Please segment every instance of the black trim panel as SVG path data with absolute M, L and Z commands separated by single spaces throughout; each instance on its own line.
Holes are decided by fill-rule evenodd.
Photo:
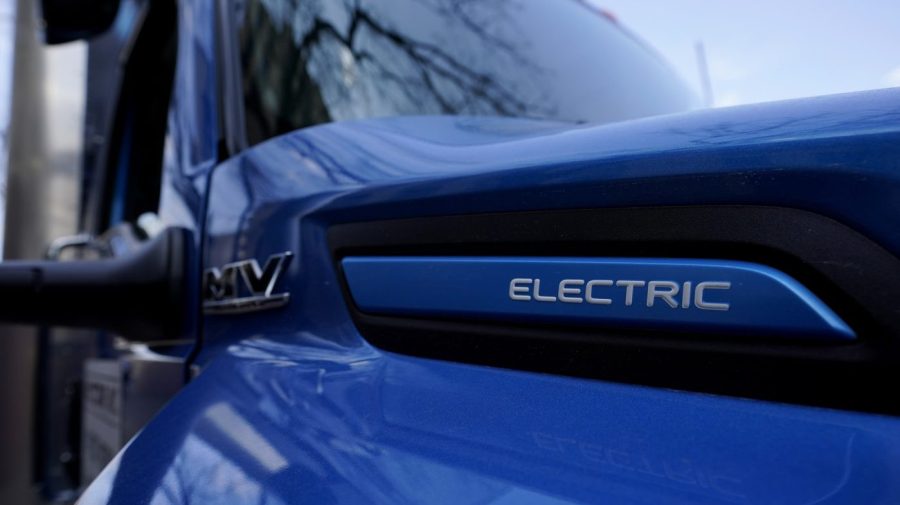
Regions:
M 334 225 L 328 231 L 329 246 L 339 271 L 341 258 L 350 255 L 462 255 L 679 257 L 737 259 L 770 265 L 793 276 L 819 296 L 859 334 L 856 343 L 829 345 L 767 340 L 750 343 L 722 336 L 605 330 L 583 327 L 386 317 L 362 313 L 353 303 L 341 273 L 342 288 L 356 324 L 367 339 L 382 349 L 421 356 L 511 368 L 782 401 L 900 414 L 900 398 L 886 386 L 900 377 L 900 260 L 881 246 L 839 222 L 811 212 L 785 208 L 750 206 L 701 206 L 575 210 L 432 217 Z

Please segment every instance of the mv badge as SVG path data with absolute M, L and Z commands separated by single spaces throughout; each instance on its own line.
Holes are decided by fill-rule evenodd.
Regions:
M 271 255 L 262 269 L 254 258 L 227 264 L 220 268 L 211 268 L 204 271 L 203 302 L 204 314 L 236 314 L 281 307 L 289 302 L 290 294 L 286 292 L 274 292 L 278 281 L 287 268 L 292 258 L 291 251 Z

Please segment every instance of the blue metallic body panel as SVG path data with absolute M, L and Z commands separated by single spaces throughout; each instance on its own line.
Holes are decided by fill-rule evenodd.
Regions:
M 168 121 L 163 163 L 164 171 L 159 214 L 165 224 L 197 230 L 199 238 L 204 222 L 204 207 L 208 179 L 217 160 L 217 146 L 220 133 L 218 123 L 216 73 L 216 45 L 213 36 L 214 3 L 199 1 L 181 1 L 179 5 L 179 35 L 178 54 Z
M 350 257 L 342 259 L 342 266 L 353 300 L 362 311 L 383 314 L 485 319 L 512 322 L 553 322 L 561 324 L 587 324 L 606 327 L 713 332 L 750 338 L 803 338 L 813 340 L 853 340 L 856 334 L 817 297 L 791 277 L 774 269 L 753 263 L 719 260 L 596 258 L 382 257 Z M 652 279 L 675 282 L 675 295 L 668 301 L 658 296 L 650 296 Z M 700 291 L 706 281 L 719 285 Z M 560 283 L 565 279 L 571 280 L 565 287 Z M 600 285 L 592 285 L 592 280 L 600 280 Z
M 158 214 L 164 226 L 176 226 L 192 230 L 196 235 L 198 248 L 203 244 L 208 185 L 218 156 L 217 149 L 220 132 L 217 106 L 216 57 L 216 43 L 213 36 L 215 3 L 202 1 L 179 1 L 178 5 L 179 35 L 178 51 L 163 154 L 163 173 Z M 176 342 L 156 351 L 167 355 L 187 358 L 195 347 L 195 339 Z M 191 322 L 191 328 L 198 328 L 198 324 Z M 202 317 L 198 309 L 196 319 Z
M 900 438 L 897 420 L 880 416 L 797 407 L 424 360 L 382 353 L 362 344 L 351 347 L 335 346 L 332 333 L 268 334 L 236 345 L 213 363 L 143 431 L 86 492 L 81 503 L 253 503 L 506 504 L 621 503 L 637 504 L 820 503 L 898 503 L 900 482 L 896 477 Z
M 365 503 L 895 503 L 899 500 L 900 428 L 899 419 L 492 369 L 392 355 L 368 346 L 350 320 L 326 242 L 326 227 L 336 223 L 430 215 L 569 208 L 732 203 L 785 206 L 811 210 L 851 225 L 897 255 L 900 245 L 900 89 L 667 116 L 596 127 L 500 119 L 454 118 L 408 118 L 332 124 L 295 132 L 254 147 L 214 169 L 207 225 L 207 267 L 288 250 L 297 254 L 281 286 L 293 295 L 283 310 L 207 318 L 200 374 L 120 455 L 84 496 L 83 503 Z

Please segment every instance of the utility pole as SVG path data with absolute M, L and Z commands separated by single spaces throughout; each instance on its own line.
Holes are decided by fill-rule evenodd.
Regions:
M 704 45 L 702 41 L 697 41 L 695 44 L 695 50 L 697 61 L 699 76 L 701 84 L 702 95 L 705 107 L 712 107 L 714 104 L 714 99 Z
M 40 258 L 45 244 L 46 187 L 45 124 L 43 87 L 44 79 L 43 45 L 38 38 L 40 25 L 34 14 L 34 3 L 29 0 L 17 0 L 13 20 L 12 85 L 11 97 L 0 97 L 10 100 L 9 126 L 6 135 L 8 150 L 5 199 L 5 225 L 3 247 L 3 259 Z M 35 393 L 38 332 L 33 327 L 0 325 L 0 380 L 4 385 L 0 390 L 0 445 L 3 449 L 0 459 L 0 503 L 34 504 L 39 500 L 34 485 L 35 425 Z

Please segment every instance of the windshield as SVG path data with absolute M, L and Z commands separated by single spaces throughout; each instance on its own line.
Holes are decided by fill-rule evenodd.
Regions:
M 251 144 L 281 133 L 323 122 L 381 116 L 436 114 L 508 116 L 550 119 L 572 122 L 608 122 L 685 110 L 696 105 L 694 96 L 660 57 L 602 12 L 576 0 L 389 0 L 374 1 L 296 0 L 249 0 L 238 14 L 239 36 L 246 129 Z

